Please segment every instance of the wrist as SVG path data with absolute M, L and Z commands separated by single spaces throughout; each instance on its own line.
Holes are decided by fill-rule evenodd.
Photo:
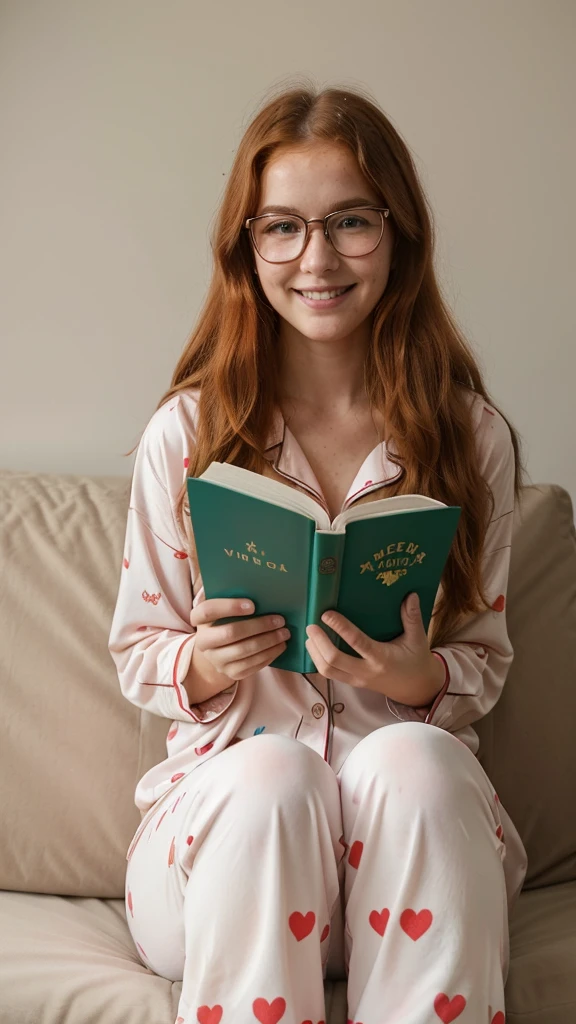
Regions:
M 194 643 L 189 669 L 183 684 L 187 694 L 190 706 L 201 703 L 213 697 L 232 686 L 234 681 L 214 668 L 198 647 Z
M 432 693 L 429 702 L 432 705 L 445 685 L 447 674 L 446 665 L 444 660 L 441 655 L 431 650 L 432 664 L 432 675 L 431 679 Z
M 437 652 L 430 651 L 429 670 L 429 674 L 423 689 L 425 698 L 422 702 L 416 705 L 412 705 L 417 710 L 431 707 L 444 686 L 446 679 L 446 668 L 444 660 Z

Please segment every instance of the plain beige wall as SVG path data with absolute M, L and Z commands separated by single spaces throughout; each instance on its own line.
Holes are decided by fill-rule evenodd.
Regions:
M 445 295 L 477 353 L 494 398 L 522 433 L 531 481 L 561 483 L 576 498 L 575 424 L 576 356 L 574 293 L 576 237 L 574 133 L 576 6 L 572 0 L 412 0 L 356 2 L 246 0 L 243 4 L 137 0 L 4 0 L 0 7 L 0 210 L 2 242 L 0 324 L 2 343 L 0 466 L 31 471 L 129 474 L 134 460 L 120 454 L 132 447 L 163 393 L 201 305 L 210 272 L 209 230 L 242 132 L 268 90 L 305 73 L 320 85 L 366 86 L 408 142 L 436 215 L 438 273 Z

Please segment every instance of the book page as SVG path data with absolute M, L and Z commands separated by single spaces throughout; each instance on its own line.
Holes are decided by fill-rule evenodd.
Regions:
M 330 530 L 330 519 L 326 512 L 315 500 L 290 486 L 228 463 L 214 462 L 201 474 L 200 479 L 205 479 L 211 482 L 263 500 L 303 515 L 314 520 L 318 528 Z
M 287 485 L 231 464 L 213 461 L 200 478 L 245 494 L 256 497 L 305 516 L 315 521 L 318 530 L 344 533 L 348 522 L 368 518 L 378 517 L 400 511 L 405 511 L 428 508 L 446 507 L 444 503 L 424 495 L 408 494 L 379 499 L 369 503 L 353 506 L 338 515 L 331 524 L 327 513 L 314 499 Z
M 379 517 L 397 512 L 403 512 L 421 510 L 428 508 L 442 508 L 447 506 L 442 502 L 424 495 L 414 494 L 402 494 L 351 507 L 338 515 L 333 522 L 331 529 L 336 532 L 345 532 L 346 523 L 368 518 Z

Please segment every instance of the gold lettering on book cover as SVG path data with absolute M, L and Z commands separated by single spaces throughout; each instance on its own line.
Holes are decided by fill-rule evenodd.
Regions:
M 376 577 L 376 579 L 381 579 L 385 585 L 389 586 L 396 582 L 400 577 L 406 575 L 407 571 L 406 569 L 401 569 L 394 571 L 388 571 L 379 573 Z
M 264 563 L 256 554 L 258 550 L 254 541 L 249 542 L 244 542 L 248 553 L 245 553 L 224 548 L 225 553 L 229 557 L 236 557 L 240 561 L 250 562 L 249 554 L 252 554 L 252 563 L 260 566 L 263 564 L 270 569 L 282 572 L 288 572 L 283 562 L 278 566 L 276 562 L 268 560 Z M 259 555 L 264 556 L 265 552 L 262 550 Z
M 375 572 L 375 568 L 372 562 L 376 562 L 376 568 L 383 571 L 377 572 L 376 579 L 381 580 L 384 585 L 390 586 L 402 576 L 406 575 L 407 569 L 417 564 L 421 564 L 426 556 L 426 552 L 418 551 L 419 545 L 412 542 L 401 541 L 390 544 L 372 555 L 372 559 L 360 564 L 360 574 L 367 572 Z M 404 552 L 400 557 L 392 557 Z

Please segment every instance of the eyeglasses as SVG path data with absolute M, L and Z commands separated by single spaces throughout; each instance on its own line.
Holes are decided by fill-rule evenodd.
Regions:
M 350 257 L 364 256 L 375 250 L 381 241 L 384 229 L 384 221 L 390 212 L 388 208 L 368 207 L 359 207 L 333 212 L 322 218 L 315 218 L 307 221 L 298 215 L 280 216 L 276 214 L 266 214 L 246 219 L 244 230 L 249 230 L 252 241 L 261 258 L 270 263 L 285 263 L 301 257 L 309 238 L 309 224 L 322 222 L 324 236 L 339 254 Z

